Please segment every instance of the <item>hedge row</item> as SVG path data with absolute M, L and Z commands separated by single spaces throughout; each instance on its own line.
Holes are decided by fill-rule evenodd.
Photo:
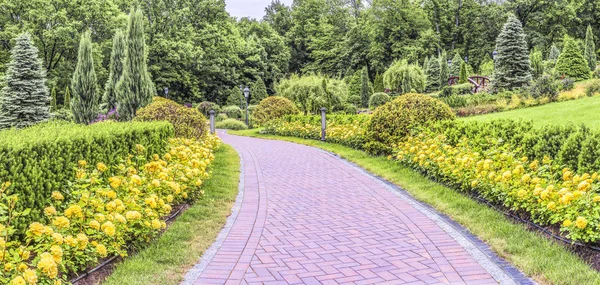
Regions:
M 110 165 L 117 164 L 129 154 L 134 152 L 136 144 L 144 145 L 148 150 L 148 154 L 163 153 L 166 147 L 168 138 L 173 136 L 173 126 L 166 122 L 144 123 L 139 122 L 131 123 L 120 123 L 108 122 L 85 126 L 70 123 L 52 122 L 21 130 L 8 130 L 0 132 L 0 181 L 10 181 L 16 194 L 20 197 L 16 209 L 20 211 L 29 208 L 32 213 L 26 217 L 20 217 L 15 220 L 17 228 L 21 230 L 29 223 L 39 218 L 44 208 L 48 204 L 52 192 L 57 191 L 69 196 L 68 189 L 69 182 L 73 179 L 78 160 L 84 160 L 93 164 L 100 162 Z

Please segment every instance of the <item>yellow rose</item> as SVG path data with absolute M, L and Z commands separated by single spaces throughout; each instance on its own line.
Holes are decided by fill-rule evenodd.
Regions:
M 85 249 L 87 247 L 89 240 L 87 236 L 85 234 L 81 233 L 77 235 L 77 240 L 78 248 L 81 250 Z
M 17 271 L 22 272 L 23 272 L 29 268 L 25 263 L 20 263 L 17 268 Z
M 52 233 L 52 238 L 54 242 L 60 245 L 61 244 L 63 244 L 64 240 L 62 235 L 59 233 L 54 233 L 53 235 Z
M 527 191 L 523 189 L 520 189 L 517 194 L 520 199 L 521 197 L 521 199 L 525 197 L 527 195 Z
M 78 163 L 79 167 L 85 167 L 87 165 L 87 161 L 83 160 L 79 160 Z
M 590 188 L 590 184 L 586 181 L 583 181 L 578 184 L 578 190 L 580 191 L 584 191 L 584 192 L 588 190 Z
M 158 219 L 154 219 L 151 224 L 152 226 L 152 228 L 156 229 L 160 229 L 162 226 L 159 220 Z
M 12 279 L 10 284 L 13 285 L 27 285 L 26 281 L 25 280 L 22 276 L 18 276 L 13 279 Z M 36 281 L 37 283 L 37 280 Z
M 101 244 L 97 244 L 96 247 L 96 252 L 102 257 L 106 257 L 108 254 L 107 250 L 105 246 Z
M 44 214 L 47 216 L 52 216 L 57 214 L 57 212 L 55 208 L 56 207 L 51 206 L 44 208 Z
M 562 227 L 569 227 L 572 223 L 572 221 L 568 219 L 564 221 L 562 225 L 564 226 Z
M 139 186 L 140 185 L 142 184 L 142 180 L 140 176 L 136 175 L 132 175 L 131 177 L 131 181 L 135 184 Z
M 129 220 L 136 220 L 141 218 L 142 217 L 140 213 L 137 211 L 128 211 L 126 214 L 126 219 Z
M 93 229 L 97 230 L 100 229 L 100 223 L 96 220 L 92 220 L 91 222 L 90 220 L 89 226 Z
M 547 206 L 548 209 L 550 210 L 554 210 L 556 206 L 555 202 L 549 202 Z
M 83 213 L 82 208 L 78 205 L 71 205 L 66 209 L 64 213 L 67 218 L 70 218 L 75 217 L 79 218 L 83 217 Z
M 586 227 L 588 222 L 587 221 L 584 217 L 579 216 L 579 218 L 578 216 L 575 223 L 578 228 L 582 229 Z
M 102 229 L 105 234 L 112 237 L 113 236 L 115 235 L 116 231 L 116 229 L 113 223 L 109 221 L 107 221 L 102 225 Z
M 121 179 L 117 177 L 110 177 L 108 181 L 109 181 L 110 186 L 113 188 L 118 188 L 121 184 Z
M 594 196 L 593 201 L 596 202 L 600 202 L 600 196 Z
M 29 230 L 34 236 L 41 236 L 44 232 L 44 227 L 41 223 L 35 222 L 31 224 L 30 223 Z
M 108 168 L 104 163 L 100 162 L 96 164 L 98 165 L 96 166 L 98 171 L 103 172 L 105 172 Z
M 27 283 L 32 285 L 37 283 L 38 279 L 38 277 L 35 271 L 31 269 L 27 269 L 23 274 L 23 276 L 25 280 Z
M 55 200 L 60 201 L 64 200 L 64 196 L 59 192 L 57 191 L 53 191 L 51 195 L 51 198 Z
M 54 219 L 53 223 L 56 227 L 60 229 L 61 228 L 68 228 L 70 225 L 70 220 L 63 216 L 59 216 Z
M 56 278 L 58 274 L 58 268 L 53 256 L 49 253 L 45 252 L 46 253 L 42 253 L 40 260 L 37 265 L 37 268 L 50 278 Z

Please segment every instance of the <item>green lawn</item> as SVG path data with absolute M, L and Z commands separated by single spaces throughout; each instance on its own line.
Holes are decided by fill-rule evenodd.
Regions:
M 140 285 L 155 284 L 159 285 L 179 284 L 188 270 L 197 263 L 204 252 L 215 240 L 230 213 L 238 191 L 240 162 L 237 152 L 231 146 L 223 145 L 215 154 L 216 158 L 212 166 L 212 176 L 203 186 L 205 196 L 188 209 L 169 226 L 166 232 L 139 253 L 127 258 L 121 263 L 117 265 L 114 271 L 103 284 L 108 285 Z
M 465 196 L 454 190 L 432 181 L 409 168 L 400 165 L 383 157 L 373 157 L 362 151 L 339 145 L 312 140 L 259 134 L 257 130 L 247 130 L 245 131 L 229 131 L 233 134 L 289 141 L 316 147 L 335 153 L 373 173 L 382 177 L 402 187 L 415 198 L 428 204 L 460 223 L 485 242 L 499 255 L 505 258 L 522 271 L 542 284 L 600 284 L 600 273 L 593 269 L 577 256 L 568 251 L 561 245 L 527 229 L 522 225 L 513 223 L 498 212 Z
M 533 107 L 519 109 L 508 111 L 476 116 L 461 118 L 461 120 L 470 121 L 487 121 L 495 119 L 518 119 L 533 120 L 534 125 L 540 127 L 549 124 L 566 124 L 570 122 L 578 124 L 584 123 L 591 128 L 600 129 L 600 96 L 595 97 L 588 97 L 580 99 L 554 103 Z

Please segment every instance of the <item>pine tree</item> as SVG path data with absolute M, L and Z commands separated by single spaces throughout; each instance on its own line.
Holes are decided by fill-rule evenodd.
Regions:
M 467 83 L 468 81 L 468 75 L 467 68 L 468 70 L 466 63 L 463 61 L 460 68 L 459 75 L 459 79 L 458 83 L 461 84 Z
M 245 98 L 243 94 L 241 89 L 238 87 L 234 87 L 229 91 L 229 95 L 226 100 L 226 106 L 238 106 L 241 108 L 243 108 L 245 104 L 244 101 Z
M 15 127 L 19 128 L 26 127 L 50 119 L 50 96 L 46 84 L 46 75 L 42 65 L 41 61 L 38 57 L 38 50 L 32 42 L 29 33 L 23 33 L 17 37 L 15 45 L 12 49 L 4 80 L 5 84 L 0 93 L 0 129 Z
M 381 74 L 377 73 L 375 78 L 374 85 L 374 93 L 384 92 L 385 90 L 383 81 L 383 77 Z
M 362 82 L 362 71 L 360 70 L 356 70 L 350 78 L 348 84 L 348 88 L 349 96 L 356 96 L 360 97 L 361 88 Z
M 463 62 L 464 62 L 459 53 L 456 53 L 453 58 L 451 63 L 450 70 L 450 75 L 453 76 L 459 76 L 460 74 L 460 68 Z
M 53 112 L 57 110 L 57 100 L 56 87 L 53 87 L 51 91 L 51 96 L 50 107 L 51 105 L 50 111 Z
M 495 62 L 494 73 L 495 86 L 501 88 L 505 88 L 509 89 L 522 87 L 528 84 L 532 80 L 527 44 L 521 23 L 514 15 L 510 15 L 501 32 L 496 40 L 496 48 L 497 54 Z
M 251 86 L 250 100 L 250 104 L 254 105 L 258 104 L 264 99 L 268 97 L 268 95 L 265 84 L 261 77 L 259 77 L 255 83 Z
M 69 109 L 70 109 L 71 104 L 70 95 L 70 88 L 67 86 L 65 90 L 65 93 L 63 103 L 63 107 Z
M 441 70 L 440 61 L 436 58 L 432 57 L 429 61 L 427 71 L 426 70 L 427 78 L 427 92 L 433 92 L 439 90 L 441 87 Z
M 109 77 L 106 83 L 105 88 L 104 94 L 102 100 L 106 107 L 106 111 L 109 111 L 115 108 L 117 104 L 116 87 L 123 73 L 123 65 L 125 57 L 126 49 L 126 40 L 125 36 L 121 30 L 117 30 L 114 35 L 113 40 L 112 50 L 109 68 Z
M 127 47 L 125 55 L 125 61 L 123 65 L 123 74 L 117 85 L 117 99 L 119 119 L 124 121 L 128 121 L 134 118 L 138 109 L 150 103 L 155 92 L 155 88 L 147 71 L 147 60 L 145 52 L 144 25 L 144 20 L 141 10 L 132 8 L 129 17 L 126 35 Z
M 370 95 L 370 79 L 369 79 L 367 67 L 366 66 L 362 68 L 361 81 L 361 87 L 360 94 L 362 107 L 366 108 L 367 106 L 368 108 L 368 103 Z
M 553 44 L 550 49 L 548 57 L 549 60 L 557 60 L 560 55 L 560 50 Z
M 534 78 L 538 78 L 543 75 L 544 71 L 544 67 L 542 59 L 542 55 L 541 51 L 540 51 L 535 48 L 531 51 L 529 58 L 530 58 L 531 66 L 533 70 L 533 74 Z
M 594 36 L 590 25 L 588 25 L 586 32 L 584 56 L 586 60 L 591 71 L 594 71 L 596 68 L 596 52 L 594 40 Z
M 555 69 L 558 74 L 566 76 L 571 78 L 575 80 L 582 80 L 590 78 L 590 69 L 588 63 L 584 57 L 581 50 L 575 40 L 565 35 L 563 50 L 558 58 Z
M 75 122 L 81 124 L 89 124 L 97 117 L 99 94 L 97 88 L 97 80 L 93 62 L 93 52 L 90 32 L 85 32 L 82 36 L 80 42 L 78 54 L 78 59 L 75 71 L 72 78 L 71 87 L 73 91 L 73 100 L 71 103 L 71 109 Z
M 441 83 L 440 87 L 443 87 L 448 85 L 448 80 L 450 76 L 450 72 L 449 67 L 447 63 L 447 55 L 446 51 L 443 51 L 440 58 L 439 59 L 439 63 L 441 68 L 440 71 L 440 79 Z

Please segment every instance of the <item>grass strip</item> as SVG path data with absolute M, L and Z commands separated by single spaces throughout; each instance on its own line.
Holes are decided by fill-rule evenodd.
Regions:
M 541 284 L 600 284 L 600 273 L 592 268 L 578 256 L 572 253 L 562 245 L 539 234 L 526 229 L 524 225 L 513 223 L 502 214 L 486 206 L 475 201 L 453 189 L 444 186 L 429 179 L 416 171 L 385 158 L 371 156 L 365 152 L 340 145 L 312 140 L 290 137 L 260 134 L 257 129 L 240 131 L 229 131 L 230 134 L 281 140 L 317 147 L 336 154 L 385 179 L 403 188 L 415 198 L 432 206 L 440 212 L 447 215 L 462 225 L 480 239 L 488 244 L 492 250 L 526 274 Z
M 238 154 L 231 146 L 223 144 L 215 153 L 215 159 L 211 168 L 213 176 L 203 184 L 205 195 L 176 219 L 160 237 L 138 253 L 117 264 L 112 274 L 101 284 L 110 285 L 139 285 L 158 284 L 163 285 L 178 284 L 182 281 L 186 272 L 197 263 L 204 252 L 214 241 L 224 225 L 234 203 L 238 190 L 240 170 L 240 162 Z

